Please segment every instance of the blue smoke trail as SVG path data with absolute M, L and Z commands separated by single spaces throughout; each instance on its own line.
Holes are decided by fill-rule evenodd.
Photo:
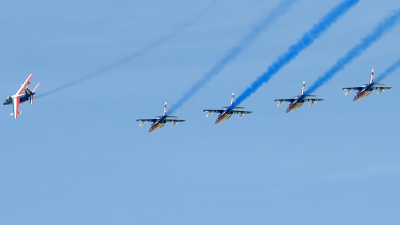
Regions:
M 122 66 L 143 55 L 155 48 L 163 44 L 174 37 L 181 32 L 189 27 L 193 25 L 198 21 L 220 1 L 215 1 L 204 9 L 190 20 L 173 30 L 169 33 L 159 39 L 155 41 L 135 52 L 129 55 L 124 57 L 117 61 L 108 65 L 102 67 L 84 76 L 79 77 L 75 80 L 64 84 L 51 90 L 42 93 L 35 98 L 43 97 L 63 90 L 64 89 L 70 88 L 70 87 L 99 76 L 111 71 Z
M 235 101 L 230 107 L 230 110 L 237 106 L 246 99 L 258 90 L 262 85 L 266 83 L 282 68 L 296 57 L 303 50 L 310 45 L 323 33 L 346 12 L 357 3 L 360 1 L 358 0 L 345 0 L 335 7 L 317 23 L 308 31 L 294 44 L 289 47 L 288 51 L 281 55 L 273 64 L 268 67 L 267 71 L 255 80 Z
M 355 46 L 346 54 L 341 58 L 326 72 L 317 79 L 310 87 L 307 92 L 309 94 L 313 93 L 320 87 L 333 78 L 335 74 L 341 70 L 355 58 L 358 56 L 372 44 L 378 40 L 388 31 L 392 28 L 399 22 L 400 16 L 400 10 L 397 10 L 390 16 L 384 19 L 384 21 L 379 24 L 372 32 L 363 38 L 362 38 L 360 43 Z
M 257 23 L 246 36 L 245 36 L 232 48 L 229 51 L 225 56 L 212 66 L 210 70 L 204 74 L 202 78 L 189 88 L 176 103 L 173 104 L 168 112 L 171 114 L 179 108 L 186 102 L 191 98 L 203 87 L 209 82 L 224 69 L 226 65 L 234 59 L 247 47 L 258 37 L 261 32 L 267 29 L 272 25 L 274 21 L 282 15 L 290 8 L 292 4 L 299 0 L 282 0 L 268 15 Z
M 400 59 L 399 59 L 394 63 L 379 76 L 375 79 L 375 82 L 379 82 L 386 78 L 389 74 L 390 75 L 396 70 L 400 67 Z

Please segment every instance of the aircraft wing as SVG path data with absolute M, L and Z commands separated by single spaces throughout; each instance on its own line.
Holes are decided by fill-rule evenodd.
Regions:
M 273 101 L 278 102 L 292 102 L 296 99 L 276 99 Z
M 236 114 L 248 114 L 252 113 L 252 111 L 248 111 L 236 110 L 232 110 L 231 113 Z
M 315 98 L 306 98 L 302 100 L 305 102 L 315 102 L 324 100 L 325 99 Z
M 185 120 L 171 119 L 166 119 L 163 121 L 168 122 L 184 122 Z
M 375 86 L 371 88 L 374 90 L 385 90 L 393 88 L 391 87 L 379 86 Z
M 153 123 L 157 121 L 157 119 L 138 119 L 135 121 L 140 122 L 153 122 Z
M 22 93 L 30 82 L 31 78 L 32 78 L 33 74 L 30 74 L 26 81 L 22 84 L 20 88 L 15 95 L 17 96 L 22 94 Z
M 203 110 L 203 112 L 216 113 L 221 113 L 225 111 L 223 110 L 216 110 L 207 109 Z
M 361 91 L 359 90 L 363 89 L 363 87 L 348 87 L 341 89 L 344 90 L 350 91 L 354 90 Z
M 12 99 L 13 105 L 13 114 L 15 119 L 17 119 L 19 114 L 20 100 L 19 96 L 18 98 L 14 98 Z

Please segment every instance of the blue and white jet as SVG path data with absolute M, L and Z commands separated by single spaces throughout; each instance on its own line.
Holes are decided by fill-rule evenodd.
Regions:
M 3 105 L 8 105 L 12 104 L 13 106 L 13 111 L 10 115 L 17 119 L 19 114 L 21 114 L 21 110 L 19 112 L 20 104 L 28 101 L 30 101 L 31 106 L 34 102 L 34 96 L 39 85 L 39 82 L 37 85 L 32 91 L 27 87 L 30 83 L 31 77 L 32 79 L 33 74 L 30 74 L 26 81 L 22 84 L 17 93 L 6 98 L 5 103 L 4 101 Z
M 238 106 L 237 106 L 233 109 L 231 109 L 231 107 L 234 102 L 234 93 L 232 93 L 231 104 L 231 106 L 226 106 L 222 107 L 223 109 L 216 110 L 208 109 L 203 110 L 203 112 L 207 112 L 208 113 L 206 116 L 207 118 L 213 114 L 214 113 L 219 113 L 219 114 L 215 122 L 215 124 L 225 121 L 231 117 L 233 113 L 234 114 L 240 114 L 238 118 L 241 119 L 245 114 L 249 114 L 253 112 L 252 111 L 236 110 L 239 109 L 244 109 L 244 107 Z
M 286 113 L 288 113 L 297 109 L 303 105 L 305 101 L 306 102 L 311 102 L 310 106 L 312 106 L 319 101 L 321 101 L 324 99 L 316 98 L 315 99 L 316 95 L 307 95 L 305 92 L 305 81 L 303 81 L 302 91 L 301 95 L 294 96 L 293 98 L 289 99 L 276 99 L 273 101 L 278 102 L 277 108 L 278 107 L 280 107 L 284 102 L 288 102 L 290 103 L 288 109 L 287 107 Z
M 356 101 L 366 97 L 367 96 L 374 90 L 379 90 L 378 95 L 382 94 L 384 91 L 385 90 L 393 88 L 391 87 L 384 87 L 385 84 L 379 83 L 375 83 L 374 80 L 374 70 L 372 69 L 369 83 L 368 84 L 364 84 L 360 87 L 351 87 L 343 88 L 343 90 L 347 90 L 346 91 L 345 95 L 348 95 L 351 91 L 355 90 L 359 91 L 356 94 L 356 95 L 353 100 L 354 101 Z
M 144 125 L 146 122 L 150 122 L 154 123 L 150 126 L 149 133 L 156 131 L 163 127 L 167 122 L 173 122 L 173 123 L 172 127 L 176 126 L 179 122 L 183 122 L 186 120 L 178 120 L 176 116 L 168 116 L 167 113 L 167 104 L 165 101 L 164 107 L 164 111 L 162 116 L 156 116 L 155 119 L 138 119 L 135 121 L 141 122 L 140 127 Z

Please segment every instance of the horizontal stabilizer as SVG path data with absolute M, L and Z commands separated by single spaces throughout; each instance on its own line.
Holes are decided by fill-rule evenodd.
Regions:
M 245 107 L 240 106 L 236 106 L 235 109 L 245 109 Z M 225 109 L 231 107 L 229 106 L 222 106 L 224 107 L 221 107 Z
M 179 118 L 176 116 L 166 116 L 166 118 Z M 154 118 L 158 118 L 157 119 L 162 117 L 164 116 L 157 116 Z
M 307 95 L 305 96 L 306 98 L 311 97 L 316 97 L 316 95 Z

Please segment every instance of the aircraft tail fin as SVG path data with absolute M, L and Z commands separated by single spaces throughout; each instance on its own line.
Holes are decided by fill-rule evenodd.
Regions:
M 30 97 L 30 104 L 32 105 L 34 102 L 34 96 L 38 87 L 40 84 L 39 82 L 33 90 L 32 92 L 31 90 Z M 28 90 L 29 92 L 29 89 Z
M 372 69 L 371 73 L 370 80 L 369 84 L 372 84 L 374 81 L 374 70 Z
M 167 102 L 165 102 L 164 106 L 164 110 L 163 115 L 165 116 L 167 113 Z
M 305 93 L 305 81 L 303 81 L 302 90 L 302 95 L 306 94 Z
M 234 93 L 232 93 L 231 102 L 231 106 L 233 104 L 234 100 Z

